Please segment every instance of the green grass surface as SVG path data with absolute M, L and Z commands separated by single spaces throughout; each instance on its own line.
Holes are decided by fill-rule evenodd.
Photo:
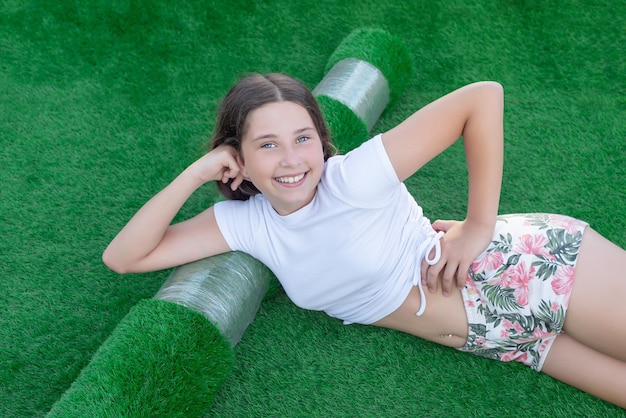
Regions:
M 491 0 L 434 2 L 421 0 L 399 2 L 322 0 L 224 1 L 68 1 L 0 1 L 0 270 L 0 417 L 37 417 L 47 414 L 134 305 L 154 295 L 169 272 L 122 276 L 109 272 L 99 260 L 103 249 L 134 211 L 200 154 L 214 123 L 215 108 L 232 83 L 243 73 L 279 71 L 298 77 L 312 88 L 323 77 L 325 65 L 338 43 L 356 27 L 380 27 L 399 37 L 408 46 L 417 73 L 404 94 L 373 130 L 385 131 L 429 101 L 465 83 L 486 79 L 499 80 L 506 89 L 505 166 L 501 213 L 546 211 L 578 216 L 619 245 L 626 246 L 626 59 L 626 4 L 610 1 L 551 1 Z M 626 416 L 625 412 L 525 367 L 477 358 L 387 330 L 344 325 L 319 313 L 298 310 L 281 293 L 267 301 L 235 350 L 234 371 L 222 387 L 208 416 L 591 416 Z M 460 143 L 429 164 L 406 183 L 431 218 L 459 218 L 464 215 L 466 177 Z M 218 199 L 215 187 L 203 187 L 183 208 L 180 219 L 190 216 Z M 625 332 L 624 324 L 617 324 L 616 332 Z

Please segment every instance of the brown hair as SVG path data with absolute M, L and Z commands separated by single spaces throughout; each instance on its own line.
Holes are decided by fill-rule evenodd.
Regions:
M 298 104 L 307 110 L 321 139 L 325 161 L 337 152 L 331 142 L 329 132 L 318 104 L 311 92 L 302 82 L 282 74 L 273 73 L 265 75 L 250 75 L 240 80 L 227 94 L 222 102 L 218 111 L 216 127 L 212 141 L 211 150 L 223 144 L 231 146 L 241 153 L 241 142 L 246 132 L 248 115 L 254 110 L 269 103 L 288 101 Z M 234 192 L 230 187 L 232 179 L 227 183 L 216 182 L 220 193 L 229 200 L 247 200 L 250 196 L 261 193 L 252 183 L 246 180 Z

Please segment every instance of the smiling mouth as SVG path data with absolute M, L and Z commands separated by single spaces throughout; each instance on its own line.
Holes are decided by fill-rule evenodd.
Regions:
M 300 181 L 305 177 L 306 173 L 302 173 L 302 174 L 296 176 L 292 176 L 276 177 L 275 180 L 280 183 L 287 184 L 291 184 L 296 183 Z

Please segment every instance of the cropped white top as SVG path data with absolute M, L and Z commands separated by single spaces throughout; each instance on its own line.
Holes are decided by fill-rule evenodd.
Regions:
M 245 201 L 225 201 L 215 204 L 215 214 L 219 228 L 231 249 L 245 252 L 258 259 L 272 270 L 293 302 L 302 308 L 321 311 L 350 323 L 372 324 L 393 312 L 403 303 L 412 287 L 416 285 L 420 288 L 422 299 L 419 315 L 425 310 L 425 300 L 420 278 L 420 262 L 434 247 L 436 256 L 426 262 L 433 264 L 438 261 L 440 234 L 436 233 L 418 205 L 397 176 L 382 143 L 382 136 L 378 135 L 344 156 L 331 157 L 327 162 L 315 196 L 308 205 L 286 216 L 279 215 L 263 195 L 256 195 Z

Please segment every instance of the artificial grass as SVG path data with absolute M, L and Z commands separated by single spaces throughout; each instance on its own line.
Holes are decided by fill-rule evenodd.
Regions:
M 316 97 L 330 132 L 333 138 L 341 138 L 341 141 L 333 140 L 339 154 L 345 153 L 357 146 L 367 139 L 369 134 L 365 122 L 358 117 L 350 108 L 336 100 L 324 95 L 321 95 Z
M 504 213 L 538 211 L 559 212 L 585 219 L 598 231 L 623 247 L 626 243 L 625 191 L 626 67 L 622 50 L 626 40 L 626 5 L 609 1 L 452 1 L 443 3 L 420 0 L 401 2 L 277 0 L 271 2 L 182 0 L 177 2 L 126 0 L 85 2 L 25 0 L 0 3 L 0 141 L 0 195 L 0 417 L 42 417 L 65 392 L 126 314 L 142 299 L 153 297 L 169 272 L 119 276 L 103 268 L 99 257 L 108 242 L 136 209 L 199 155 L 213 126 L 217 102 L 241 73 L 283 71 L 299 78 L 312 88 L 322 79 L 328 59 L 340 41 L 356 27 L 382 27 L 407 43 L 417 73 L 392 110 L 383 115 L 374 131 L 386 131 L 425 103 L 463 84 L 482 79 L 495 79 L 505 86 L 505 170 L 500 211 Z M 625 412 L 523 366 L 480 359 L 383 329 L 344 325 L 319 313 L 300 311 L 281 294 L 266 302 L 236 349 L 234 368 L 218 395 L 209 416 L 622 416 Z M 461 218 L 464 214 L 466 176 L 460 143 L 426 166 L 406 183 L 431 218 Z M 212 185 L 202 188 L 183 208 L 178 220 L 195 214 L 219 198 Z
M 119 324 L 111 335 L 98 350 L 89 364 L 46 416 L 50 418 L 81 417 L 201 417 L 211 405 L 217 391 L 231 371 L 233 363 L 233 355 L 230 344 L 210 322 L 201 314 L 174 303 L 153 299 L 148 299 L 139 302 Z

